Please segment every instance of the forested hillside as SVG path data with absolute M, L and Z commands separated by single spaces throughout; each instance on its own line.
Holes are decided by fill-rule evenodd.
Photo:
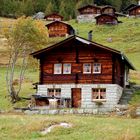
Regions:
M 57 12 L 63 16 L 64 16 L 64 20 L 69 20 L 67 19 L 75 18 L 77 12 L 76 9 L 84 5 L 89 4 L 106 5 L 110 5 L 114 6 L 117 10 L 118 11 L 120 11 L 130 4 L 132 3 L 136 3 L 139 1 L 137 0 L 0 0 L 0 16 L 18 17 L 23 15 L 30 16 L 40 11 L 44 12 L 47 14 L 51 13 L 52 12 Z

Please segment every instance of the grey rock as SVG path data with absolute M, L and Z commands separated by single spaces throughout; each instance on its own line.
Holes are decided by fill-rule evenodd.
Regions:
M 59 111 L 57 110 L 49 110 L 49 114 L 51 115 L 55 115 L 59 113 Z
M 28 115 L 30 115 L 39 114 L 39 110 L 33 110 L 35 111 L 27 110 L 23 112 Z

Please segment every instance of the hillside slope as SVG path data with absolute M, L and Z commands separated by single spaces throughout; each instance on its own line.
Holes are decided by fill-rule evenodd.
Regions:
M 93 41 L 116 49 L 121 51 L 126 54 L 126 55 L 130 60 L 133 64 L 137 70 L 138 71 L 131 71 L 131 73 L 130 77 L 131 81 L 140 84 L 140 17 L 139 19 L 131 18 L 120 18 L 119 20 L 124 22 L 116 26 L 96 26 L 96 25 L 92 23 L 88 23 L 84 24 L 84 23 L 79 24 L 74 21 L 76 20 L 72 20 L 67 23 L 71 24 L 78 32 L 78 35 L 82 37 L 87 38 L 89 30 L 93 30 Z M 2 88 L 0 90 L 0 109 L 9 109 L 11 108 L 11 104 L 9 104 L 9 100 L 6 88 L 5 78 L 6 70 L 5 65 L 7 64 L 8 60 L 8 47 L 4 39 L 1 36 L 0 43 L 0 84 Z M 22 90 L 20 96 L 28 96 L 35 92 L 36 91 L 32 89 L 32 83 L 34 83 L 38 81 L 39 73 L 40 72 L 36 71 L 30 67 L 26 73 L 24 82 Z M 49 41 L 48 45 L 53 44 L 65 38 L 54 38 Z M 17 104 L 19 106 L 25 105 L 26 104 L 24 101 Z M 43 23 L 46 24 L 46 22 Z

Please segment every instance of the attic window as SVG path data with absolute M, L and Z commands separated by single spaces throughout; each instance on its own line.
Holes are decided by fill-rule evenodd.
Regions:
M 71 64 L 63 64 L 63 74 L 71 74 Z
M 54 64 L 54 74 L 62 74 L 62 64 Z
M 87 63 L 83 64 L 83 73 L 86 74 L 90 74 L 91 72 L 91 64 L 90 63 Z
M 94 63 L 93 66 L 93 73 L 96 74 L 100 74 L 101 72 L 101 64 L 99 63 Z
M 92 100 L 95 101 L 100 101 L 98 100 L 102 101 L 106 101 L 106 89 L 104 88 L 93 88 L 92 91 Z

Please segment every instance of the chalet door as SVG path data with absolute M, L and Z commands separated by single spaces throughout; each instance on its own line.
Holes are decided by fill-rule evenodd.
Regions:
M 76 108 L 81 107 L 81 88 L 73 88 L 72 91 L 72 107 Z

